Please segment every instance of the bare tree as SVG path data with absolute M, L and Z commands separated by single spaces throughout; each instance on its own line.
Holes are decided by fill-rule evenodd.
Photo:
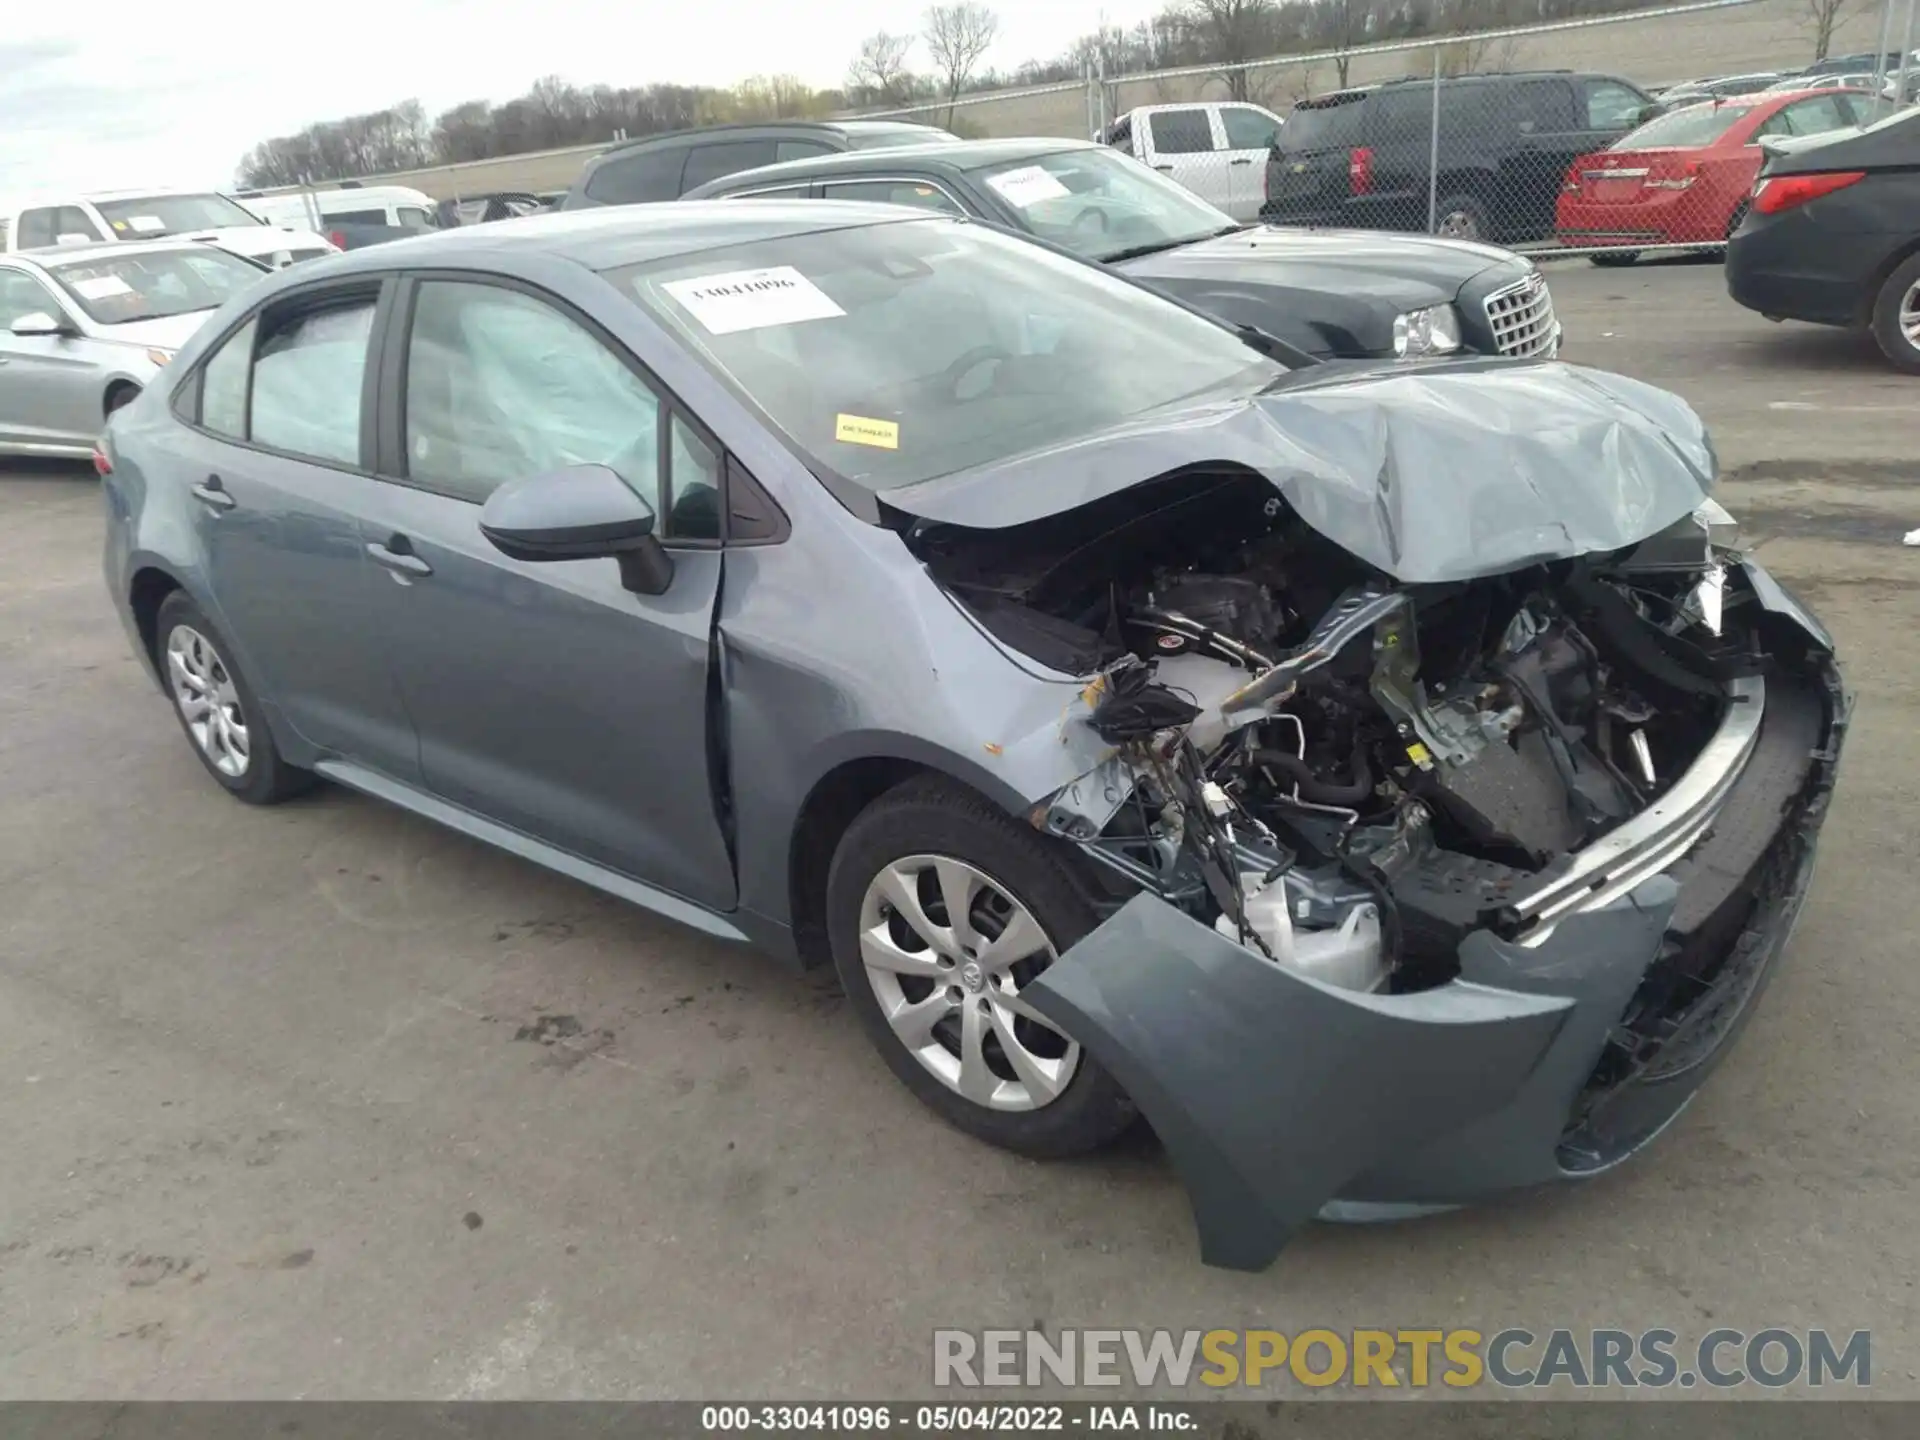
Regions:
M 1245 101 L 1254 99 L 1255 85 L 1245 63 L 1271 55 L 1279 49 L 1281 36 L 1280 7 L 1272 0 L 1184 0 L 1174 10 L 1196 43 L 1202 62 L 1221 65 L 1219 75 L 1226 85 L 1230 100 Z
M 952 126 L 954 102 L 996 37 L 999 23 L 996 14 L 979 0 L 954 0 L 954 3 L 933 5 L 925 12 L 923 37 L 930 56 L 940 76 L 947 103 L 946 125 Z
M 1845 15 L 1857 5 L 1858 0 L 1802 0 L 1801 20 L 1805 27 L 1811 30 L 1814 42 L 1814 61 L 1827 59 L 1836 25 Z
M 912 42 L 912 37 L 879 31 L 863 40 L 848 70 L 847 83 L 850 99 L 857 97 L 883 105 L 897 106 L 905 104 L 912 96 L 913 78 L 908 66 L 908 56 Z

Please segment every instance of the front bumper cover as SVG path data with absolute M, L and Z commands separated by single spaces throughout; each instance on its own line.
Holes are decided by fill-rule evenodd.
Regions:
M 1645 842 L 1663 868 L 1631 864 L 1586 903 L 1509 938 L 1476 929 L 1460 944 L 1458 978 L 1431 990 L 1378 996 L 1325 987 L 1274 965 L 1154 896 L 1139 894 L 1034 980 L 1023 996 L 1111 1072 L 1155 1128 L 1188 1192 L 1207 1263 L 1258 1270 L 1315 1214 L 1354 1219 L 1447 1208 L 1513 1188 L 1595 1175 L 1637 1152 L 1680 1114 L 1740 1029 L 1790 932 L 1811 879 L 1815 842 L 1834 784 L 1850 704 L 1827 654 L 1825 632 L 1763 570 L 1748 564 L 1755 599 L 1817 641 L 1816 674 L 1783 686 L 1771 735 L 1741 746 L 1739 782 L 1715 795 L 1712 833 L 1688 826 L 1686 854 L 1675 852 L 1671 826 Z

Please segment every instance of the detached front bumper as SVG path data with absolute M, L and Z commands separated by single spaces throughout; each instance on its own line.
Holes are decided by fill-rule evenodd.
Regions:
M 1486 885 L 1473 910 L 1504 909 L 1498 928 L 1473 929 L 1458 947 L 1458 977 L 1425 992 L 1373 995 L 1325 987 L 1277 966 L 1151 895 L 1138 895 L 1034 980 L 1025 993 L 1037 1010 L 1081 1043 L 1126 1088 L 1159 1135 L 1190 1195 L 1205 1261 L 1232 1268 L 1263 1269 L 1298 1228 L 1316 1215 L 1367 1219 L 1461 1205 L 1508 1189 L 1598 1174 L 1645 1146 L 1684 1108 L 1737 1034 L 1791 931 L 1812 876 L 1815 843 L 1833 788 L 1850 706 L 1819 629 L 1763 571 L 1750 567 L 1759 603 L 1802 626 L 1822 647 L 1804 673 L 1755 681 L 1692 769 L 1640 818 L 1518 888 L 1483 865 L 1424 876 L 1437 890 Z

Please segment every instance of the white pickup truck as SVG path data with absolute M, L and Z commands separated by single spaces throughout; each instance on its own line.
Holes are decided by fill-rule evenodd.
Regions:
M 1265 198 L 1266 161 L 1283 118 L 1259 106 L 1244 102 L 1195 102 L 1141 106 L 1124 113 L 1098 138 L 1163 173 L 1239 221 L 1254 221 Z
M 45 197 L 19 205 L 4 217 L 5 249 L 14 252 L 107 242 L 169 238 L 201 240 L 275 268 L 336 251 L 331 242 L 307 229 L 267 224 L 228 196 L 212 192 L 172 192 L 148 190 Z

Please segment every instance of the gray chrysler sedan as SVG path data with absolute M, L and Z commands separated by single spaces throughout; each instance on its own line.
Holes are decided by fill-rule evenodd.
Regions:
M 797 964 L 830 963 L 898 1079 L 961 1130 L 1034 1156 L 1090 1150 L 1144 1116 L 1187 1185 L 1207 1261 L 1258 1268 L 1311 1216 L 1397 1216 L 1608 1168 L 1656 1136 L 1687 1102 L 1751 1011 L 1805 893 L 1849 709 L 1825 629 L 1749 556 L 1710 491 L 1714 453 L 1693 412 L 1656 388 L 1546 360 L 1281 365 L 1259 343 L 1110 271 L 967 221 L 850 204 L 774 201 L 641 207 L 542 217 L 400 241 L 278 273 L 216 315 L 102 440 L 106 585 L 200 763 L 236 799 L 266 804 L 324 776 L 721 937 L 757 943 Z

